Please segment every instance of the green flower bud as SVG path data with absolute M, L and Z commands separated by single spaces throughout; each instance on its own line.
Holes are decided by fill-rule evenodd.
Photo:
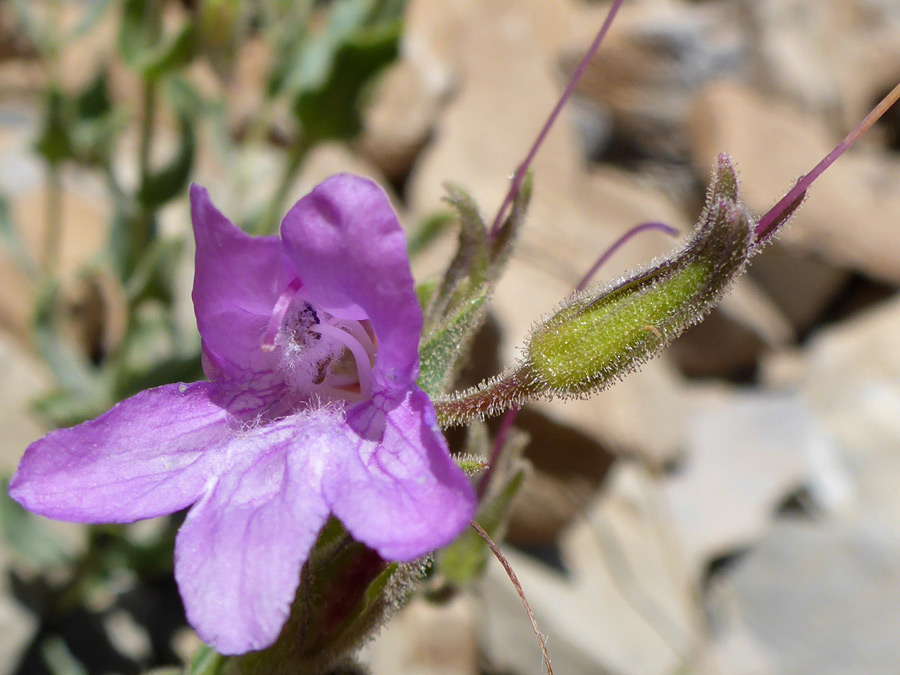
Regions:
M 579 395 L 605 386 L 656 355 L 687 328 L 702 320 L 745 267 L 754 247 L 753 220 L 749 212 L 737 202 L 737 177 L 724 155 L 720 160 L 708 201 L 692 239 L 675 255 L 614 285 L 593 288 L 576 295 L 534 330 L 526 347 L 525 369 L 534 389 L 553 395 Z
M 726 292 L 758 248 L 752 215 L 739 202 L 737 176 L 727 155 L 720 155 L 706 203 L 693 236 L 681 250 L 618 282 L 577 292 L 552 315 L 535 328 L 526 344 L 524 361 L 516 368 L 464 392 L 436 398 L 435 403 L 439 423 L 445 426 L 463 423 L 476 417 L 491 416 L 531 399 L 558 396 L 579 396 L 608 386 L 663 350 L 686 329 L 701 320 Z

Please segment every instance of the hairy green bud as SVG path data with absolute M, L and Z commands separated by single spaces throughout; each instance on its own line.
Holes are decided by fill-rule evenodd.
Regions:
M 538 390 L 555 395 L 578 395 L 600 388 L 623 376 L 664 349 L 687 328 L 701 320 L 718 301 L 734 280 L 744 269 L 753 249 L 753 221 L 749 212 L 729 197 L 730 185 L 726 185 L 706 208 L 692 239 L 673 257 L 612 286 L 595 288 L 575 295 L 555 314 L 544 321 L 533 331 L 526 348 L 525 367 Z M 724 178 L 732 185 L 733 173 L 728 165 Z
M 744 269 L 757 246 L 754 233 L 755 222 L 749 211 L 738 202 L 738 178 L 727 155 L 720 155 L 706 204 L 692 238 L 678 251 L 617 282 L 575 293 L 552 315 L 536 325 L 524 349 L 525 358 L 518 367 L 471 390 L 437 401 L 438 416 L 442 424 L 456 424 L 477 416 L 492 415 L 532 398 L 583 395 L 610 385 L 662 351 L 682 332 L 705 317 Z

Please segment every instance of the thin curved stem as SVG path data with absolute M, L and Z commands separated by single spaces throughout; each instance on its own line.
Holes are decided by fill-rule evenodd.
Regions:
M 590 62 L 598 50 L 624 0 L 614 0 L 612 5 L 598 33 L 570 79 L 567 86 L 538 135 L 526 157 L 516 170 L 510 188 L 495 217 L 490 230 L 491 239 L 496 238 L 507 212 L 520 188 L 530 166 L 559 115 L 573 93 L 578 82 L 586 70 Z
M 511 565 L 503 554 L 484 529 L 477 522 L 473 521 L 469 524 L 485 542 L 488 546 L 495 557 L 500 562 L 513 585 L 523 604 L 535 634 L 538 640 L 547 670 L 548 675 L 553 675 L 553 672 L 549 655 L 544 638 L 538 626 L 533 612 L 526 598 L 520 582 Z
M 663 232 L 672 236 L 676 236 L 679 234 L 676 229 L 666 224 L 659 222 L 646 222 L 633 227 L 625 233 L 602 254 L 595 263 L 582 278 L 577 285 L 575 291 L 581 291 L 588 286 L 591 280 L 598 270 L 629 240 L 641 232 L 648 230 L 655 230 Z

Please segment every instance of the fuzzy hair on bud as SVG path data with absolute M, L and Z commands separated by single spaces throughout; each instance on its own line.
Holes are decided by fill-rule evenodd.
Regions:
M 552 397 L 580 397 L 601 389 L 625 376 L 659 353 L 689 327 L 701 321 L 729 289 L 757 248 L 754 217 L 739 201 L 738 178 L 728 155 L 719 156 L 704 208 L 692 237 L 681 249 L 616 282 L 576 292 L 553 314 L 535 326 L 524 348 L 524 359 L 518 366 L 471 389 L 436 400 L 438 419 L 443 426 L 457 425 L 477 417 L 492 416 L 532 399 Z
M 681 250 L 624 280 L 575 294 L 558 311 L 535 328 L 526 347 L 525 367 L 536 388 L 551 396 L 579 396 L 604 387 L 627 374 L 663 350 L 679 335 L 704 317 L 743 271 L 754 247 L 753 217 L 737 200 L 737 176 L 727 156 L 720 156 L 705 208 L 693 236 Z

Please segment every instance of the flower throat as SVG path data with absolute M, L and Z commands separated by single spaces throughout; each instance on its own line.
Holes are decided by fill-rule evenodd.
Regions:
M 277 299 L 261 342 L 262 351 L 275 355 L 274 368 L 295 392 L 306 398 L 314 396 L 332 400 L 364 400 L 372 397 L 372 366 L 375 360 L 376 346 L 368 322 L 339 318 L 325 311 L 301 293 L 302 283 L 296 278 Z

